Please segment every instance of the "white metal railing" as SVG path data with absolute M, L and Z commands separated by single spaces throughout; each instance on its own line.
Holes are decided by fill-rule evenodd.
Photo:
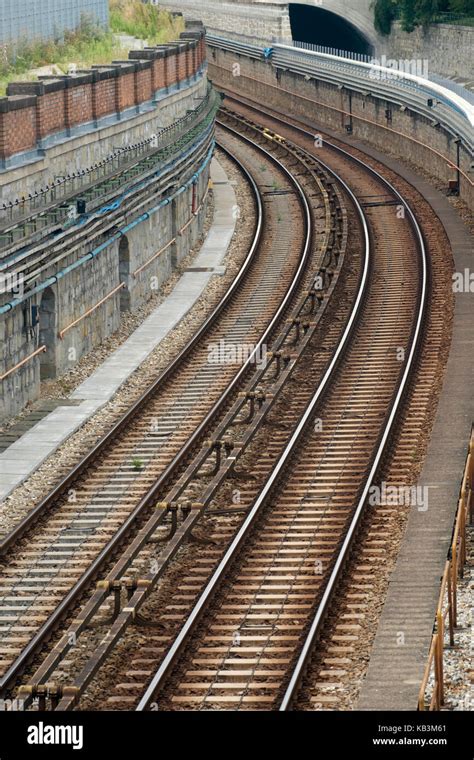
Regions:
M 266 49 L 260 44 L 253 44 L 249 40 L 241 41 L 214 35 L 208 35 L 208 42 L 211 46 L 220 47 L 236 53 L 262 59 L 267 57 L 276 68 L 291 70 L 308 78 L 320 79 L 341 86 L 345 86 L 365 94 L 370 94 L 408 108 L 426 117 L 435 125 L 440 124 L 456 138 L 460 138 L 469 151 L 473 152 L 474 132 L 474 105 L 457 91 L 419 76 L 358 59 L 365 57 L 354 53 L 350 58 L 313 49 L 318 47 L 290 41 L 284 44 L 271 42 Z
M 300 49 L 290 45 L 273 45 L 272 61 L 276 66 L 289 68 L 305 75 L 322 76 L 338 84 L 342 84 L 407 106 L 434 121 L 439 122 L 464 141 L 472 151 L 474 132 L 474 106 L 464 98 L 448 88 L 419 76 L 387 67 L 346 58 L 329 54 Z
M 367 63 L 371 64 L 376 62 L 376 58 L 370 55 L 356 53 L 342 49 L 303 42 L 293 41 L 292 39 L 272 37 L 272 45 L 280 44 L 294 47 L 314 52 L 326 54 L 349 59 L 353 61 Z M 473 105 L 474 105 L 474 91 L 468 89 L 459 83 L 434 73 L 427 73 L 426 78 L 430 81 L 434 82 L 456 93 Z M 416 71 L 411 73 L 417 73 Z
M 272 37 L 272 45 L 282 45 L 295 47 L 295 48 L 323 54 L 346 58 L 354 61 L 370 63 L 373 57 L 369 55 L 357 53 L 333 47 L 319 45 L 305 42 L 297 41 L 288 38 L 276 37 Z

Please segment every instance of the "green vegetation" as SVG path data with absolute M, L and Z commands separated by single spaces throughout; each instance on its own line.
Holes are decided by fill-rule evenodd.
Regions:
M 374 24 L 376 29 L 382 34 L 387 35 L 390 33 L 393 20 L 396 18 L 397 14 L 395 3 L 391 0 L 377 0 L 373 3 L 374 17 Z
M 64 33 L 63 39 L 49 40 L 20 40 L 14 45 L 3 45 L 0 63 L 0 94 L 4 95 L 8 82 L 13 81 L 24 80 L 31 81 L 37 78 L 31 70 L 37 68 L 54 64 L 59 68 L 61 72 L 66 73 L 68 65 L 73 62 L 83 68 L 94 63 L 106 63 L 125 52 L 112 33 L 104 30 L 94 24 L 84 16 L 78 28 Z
M 37 79 L 34 69 L 55 64 L 62 73 L 66 73 L 70 63 L 76 63 L 79 68 L 87 68 L 94 64 L 104 64 L 127 56 L 129 47 L 118 39 L 117 34 L 125 34 L 147 40 L 151 44 L 176 39 L 184 28 L 184 23 L 181 17 L 174 18 L 170 13 L 142 3 L 138 0 L 110 0 L 111 29 L 106 30 L 98 26 L 84 15 L 77 29 L 65 32 L 62 39 L 42 40 L 21 40 L 11 45 L 3 45 L 0 49 L 0 96 L 5 94 L 8 83 L 12 81 L 32 81 Z
M 153 5 L 144 3 L 140 0 L 110 0 L 110 26 L 112 31 L 118 33 L 124 33 L 141 39 L 145 39 L 151 44 L 159 44 L 179 37 L 180 32 L 184 30 L 184 20 L 180 17 L 174 17 L 169 13 Z
M 474 25 L 474 0 L 374 0 L 373 4 L 375 28 L 382 34 L 389 34 L 394 19 L 400 19 L 403 31 L 411 32 L 418 26 L 425 26 L 431 23 L 448 23 Z

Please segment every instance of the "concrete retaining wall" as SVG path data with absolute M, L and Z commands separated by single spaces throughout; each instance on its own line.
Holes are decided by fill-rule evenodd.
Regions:
M 38 398 L 41 379 L 58 376 L 74 366 L 79 359 L 97 346 L 118 328 L 124 311 L 135 310 L 159 290 L 196 241 L 202 231 L 206 212 L 209 169 L 208 163 L 199 176 L 194 189 L 190 186 L 173 201 L 106 248 L 96 257 L 72 271 L 42 292 L 35 295 L 0 318 L 0 342 L 2 349 L 0 364 L 0 376 L 44 344 L 47 350 L 28 362 L 1 382 L 0 419 L 5 419 L 19 412 L 28 401 Z M 64 269 L 90 250 L 89 244 L 73 252 L 61 263 Z M 38 309 L 40 324 L 30 327 L 33 309 Z M 43 275 L 45 280 L 56 272 L 52 265 Z M 178 242 L 168 245 L 175 236 Z M 193 199 L 196 209 L 197 213 L 193 214 Z M 131 220 L 125 217 L 124 226 Z M 117 290 L 122 283 L 126 286 Z

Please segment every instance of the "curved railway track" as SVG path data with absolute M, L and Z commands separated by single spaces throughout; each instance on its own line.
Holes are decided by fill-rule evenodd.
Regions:
M 137 709 L 200 709 L 215 708 L 288 709 L 293 702 L 304 669 L 354 540 L 367 495 L 398 412 L 416 354 L 426 299 L 427 271 L 423 240 L 412 212 L 398 192 L 378 174 L 338 148 L 339 167 L 353 189 L 339 175 L 338 179 L 358 216 L 365 249 L 351 287 L 357 286 L 352 299 L 347 300 L 344 322 L 330 351 L 330 360 L 320 364 L 317 380 L 308 397 L 300 399 L 298 424 L 265 474 L 267 482 L 250 487 L 245 496 L 247 518 L 215 527 L 219 542 L 230 544 L 224 553 L 219 549 L 205 549 L 195 577 L 185 577 L 169 594 L 162 625 L 174 620 L 175 633 L 144 624 L 140 635 L 142 644 L 128 671 L 129 682 L 116 684 L 132 696 L 116 696 L 115 706 L 137 705 Z M 29 698 L 36 695 L 62 710 L 74 707 L 133 621 L 143 624 L 139 611 L 170 557 L 169 546 L 161 557 L 161 567 L 143 576 L 148 557 L 130 567 L 126 605 L 121 607 L 120 594 L 115 595 L 113 619 L 93 656 L 81 658 L 73 684 L 69 672 L 52 687 L 45 684 L 68 650 L 63 638 L 21 692 Z M 271 146 L 291 160 L 300 159 L 308 166 L 326 166 L 305 151 L 274 139 Z M 99 590 L 80 616 L 80 621 L 89 620 L 106 598 Z M 179 546 L 195 523 L 192 510 L 174 537 Z M 336 287 L 340 255 L 322 272 Z M 240 121 L 238 128 L 252 132 L 253 140 L 267 141 L 258 126 Z M 293 319 L 294 343 L 311 330 Z M 403 224 L 394 225 L 394 205 L 407 211 Z M 211 480 L 200 506 L 217 492 Z M 226 468 L 217 454 L 215 478 Z M 79 635 L 84 629 L 79 622 L 68 631 Z M 371 197 L 364 210 L 356 197 Z M 237 447 L 230 447 L 234 459 L 239 460 Z M 258 459 L 251 465 L 266 471 Z M 154 663 L 160 664 L 150 681 Z M 227 462 L 228 471 L 236 466 Z M 250 415 L 255 414 L 255 400 Z
M 429 253 L 429 302 L 425 311 L 424 328 L 408 394 L 376 479 L 377 486 L 392 488 L 400 494 L 398 504 L 384 498 L 362 514 L 357 541 L 353 541 L 343 572 L 339 573 L 338 589 L 316 627 L 317 644 L 305 652 L 305 664 L 298 676 L 304 671 L 304 677 L 290 699 L 294 710 L 340 710 L 357 709 L 359 691 L 365 675 L 380 612 L 403 534 L 408 511 L 416 507 L 425 510 L 427 505 L 412 504 L 413 494 L 421 469 L 434 418 L 450 344 L 450 321 L 453 307 L 452 284 L 453 261 L 449 243 L 441 223 L 425 198 L 393 169 L 365 154 L 363 149 L 349 145 L 308 122 L 261 105 L 248 98 L 242 99 L 226 92 L 227 99 L 241 116 L 258 120 L 262 127 L 277 131 L 335 166 L 336 155 L 349 152 L 387 177 L 416 211 Z M 378 199 L 361 197 L 361 203 L 368 208 L 376 208 Z M 405 600 L 408 606 L 417 606 L 416 596 Z
M 397 414 L 416 355 L 426 303 L 427 265 L 423 239 L 414 215 L 393 186 L 338 147 L 337 162 L 359 197 L 371 197 L 365 210 L 373 244 L 367 259 L 371 282 L 348 349 L 328 389 L 322 384 L 308 407 L 302 421 L 234 541 L 204 591 L 140 701 L 137 710 L 159 705 L 159 709 L 290 709 L 298 692 L 298 687 L 353 544 L 368 495 Z M 394 203 L 407 210 L 406 224 L 394 223 Z
M 263 216 L 259 217 L 254 244 L 244 266 L 225 299 L 177 359 L 113 429 L 60 485 L 3 541 L 2 549 L 9 552 L 2 575 L 3 675 L 0 684 L 6 694 L 28 662 L 78 602 L 83 591 L 128 538 L 129 542 L 153 512 L 153 532 L 170 522 L 170 549 L 176 544 L 177 506 L 182 506 L 185 534 L 196 517 L 196 510 L 189 512 L 183 501 L 170 500 L 159 512 L 152 508 L 158 497 L 198 449 L 203 462 L 218 448 L 214 442 L 205 443 L 205 435 L 222 416 L 252 370 L 258 348 L 270 341 L 296 297 L 304 273 L 306 285 L 312 227 L 309 206 L 300 187 L 278 161 L 259 149 L 261 183 L 267 190 L 257 203 L 264 212 L 266 235 L 261 239 Z M 318 177 L 313 206 L 322 208 L 322 221 L 319 225 L 320 258 L 324 257 L 329 241 L 335 247 L 335 195 L 331 204 Z M 233 345 L 252 344 L 257 348 L 241 366 L 208 363 L 208 346 L 222 342 Z M 283 376 L 295 363 L 292 359 L 275 355 L 272 360 Z M 125 551 L 125 568 L 133 556 L 133 551 Z M 255 391 L 252 399 L 240 402 L 255 407 Z M 140 457 L 140 468 L 133 464 L 135 457 Z M 258 407 L 265 399 L 258 395 Z M 283 328 L 289 333 L 291 324 Z
M 296 276 L 292 310 L 286 307 L 287 328 L 276 331 L 267 366 L 256 371 L 234 403 L 218 419 L 211 441 L 207 441 L 166 495 L 123 554 L 66 631 L 20 691 L 27 704 L 38 695 L 41 707 L 73 709 L 85 694 L 87 704 L 104 704 L 104 687 L 91 695 L 95 675 L 116 656 L 106 685 L 107 707 L 145 709 L 290 709 L 297 698 L 299 686 L 353 546 L 372 485 L 396 422 L 416 359 L 426 305 L 428 274 L 423 236 L 409 204 L 385 178 L 339 147 L 325 142 L 327 156 L 316 156 L 242 117 L 223 111 L 227 134 L 269 148 L 297 174 L 302 171 L 320 186 L 325 177 L 326 201 L 318 229 L 322 242 L 316 246 L 306 234 L 306 257 L 313 247 L 313 267 Z M 229 507 L 229 480 L 245 481 L 237 506 Z M 68 660 L 79 635 L 86 636 L 85 649 L 72 666 Z M 288 200 L 286 188 L 265 183 L 270 197 Z M 264 449 L 260 440 L 272 418 L 279 423 Z M 85 630 L 100 610 L 97 632 Z M 149 541 L 165 541 L 164 550 L 156 552 Z M 330 314 L 330 295 L 338 301 L 339 311 Z M 157 536 L 157 529 L 170 523 L 170 533 Z M 197 526 L 205 535 L 193 533 Z

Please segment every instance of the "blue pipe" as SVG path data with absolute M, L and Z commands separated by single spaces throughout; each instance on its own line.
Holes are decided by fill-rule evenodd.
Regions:
M 79 221 L 74 222 L 75 225 L 82 225 L 89 219 L 119 208 L 125 198 L 132 193 L 136 192 L 151 182 L 153 178 L 158 177 L 166 171 L 169 167 L 173 165 L 174 161 L 170 161 L 149 177 L 135 185 L 134 185 L 120 195 L 110 204 L 100 208 L 91 214 L 83 215 Z M 195 144 L 190 148 L 180 155 L 184 158 L 188 157 L 194 150 L 197 144 Z M 203 139 L 199 141 L 201 143 L 206 136 L 212 129 L 213 126 L 212 123 L 205 131 L 203 134 Z
M 80 219 L 72 223 L 69 227 L 76 226 L 80 226 L 84 224 L 89 220 L 119 208 L 125 198 L 132 193 L 139 190 L 152 182 L 155 177 L 158 177 L 166 171 L 173 163 L 173 161 L 169 161 L 150 177 L 129 188 L 115 199 L 112 203 L 101 207 L 92 213 L 83 215 Z M 18 258 L 24 255 L 25 249 L 22 249 L 21 254 L 3 259 L 0 265 L 0 269 L 7 268 L 15 264 Z M 183 158 L 188 157 L 205 138 L 207 134 L 211 131 L 212 125 L 207 128 L 203 134 L 203 138 L 196 143 L 181 155 Z

